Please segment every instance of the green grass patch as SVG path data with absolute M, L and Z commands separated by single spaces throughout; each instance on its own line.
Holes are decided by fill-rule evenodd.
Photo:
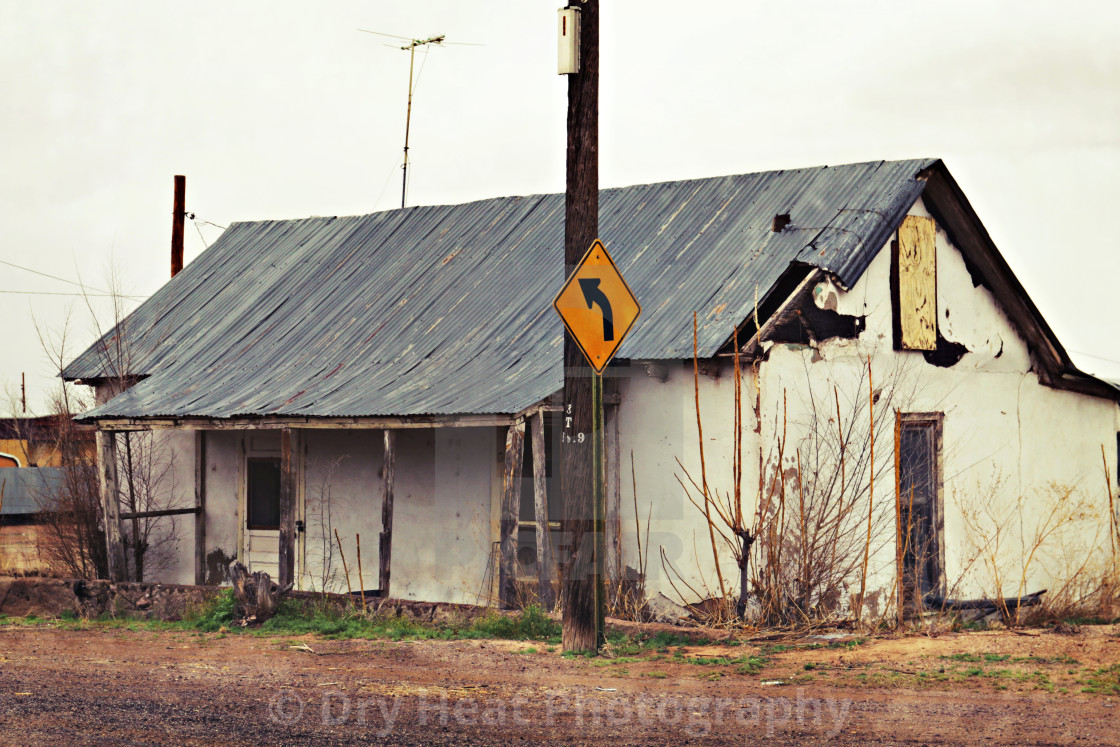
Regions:
M 1014 663 L 1026 663 L 1038 665 L 1078 665 L 1079 661 L 1067 655 L 1062 654 L 1054 657 L 1036 657 L 1032 655 L 1025 657 L 1016 657 L 1011 660 Z
M 1077 682 L 1082 685 L 1082 692 L 1111 695 L 1120 695 L 1120 663 L 1109 667 L 1101 668 L 1091 672 Z
M 767 658 L 758 656 L 746 656 L 735 668 L 736 672 L 740 674 L 751 675 L 759 675 L 768 664 L 769 660 Z
M 940 659 L 945 660 L 963 662 L 978 662 L 982 660 L 978 655 L 970 653 L 960 653 L 956 654 L 946 655 L 939 656 Z

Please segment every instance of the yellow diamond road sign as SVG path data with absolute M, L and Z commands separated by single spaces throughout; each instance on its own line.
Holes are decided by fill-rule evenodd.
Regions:
M 640 306 L 601 242 L 597 238 L 556 297 L 553 304 L 568 330 L 596 372 L 601 374 L 641 312 Z

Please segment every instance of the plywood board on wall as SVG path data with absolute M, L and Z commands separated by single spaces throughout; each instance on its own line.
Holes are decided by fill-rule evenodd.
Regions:
M 901 348 L 913 350 L 936 350 L 937 341 L 936 262 L 935 242 L 936 228 L 935 221 L 929 217 L 909 215 L 905 217 L 898 231 L 898 313 L 901 335 Z

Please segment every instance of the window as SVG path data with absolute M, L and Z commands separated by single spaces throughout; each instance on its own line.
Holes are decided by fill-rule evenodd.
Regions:
M 899 227 L 896 240 L 892 243 L 891 286 L 894 347 L 898 350 L 911 350 L 932 351 L 937 349 L 937 300 L 935 240 L 936 236 L 936 224 L 932 218 L 907 215 Z
M 931 593 L 939 594 L 942 590 L 942 541 L 943 515 L 941 501 L 941 435 L 943 415 L 939 413 L 909 413 L 898 415 L 899 447 L 896 478 L 899 491 L 899 541 L 901 545 L 902 600 L 906 609 L 915 610 L 917 601 Z
M 247 464 L 248 528 L 278 530 L 280 526 L 280 495 L 281 477 L 280 458 L 249 458 Z

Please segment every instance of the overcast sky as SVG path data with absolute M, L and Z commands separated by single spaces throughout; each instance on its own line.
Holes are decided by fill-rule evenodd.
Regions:
M 231 221 L 365 213 L 398 207 L 409 58 L 393 41 L 358 29 L 484 46 L 447 46 L 416 54 L 418 80 L 412 123 L 409 204 L 453 203 L 504 195 L 563 191 L 566 84 L 556 73 L 556 0 L 302 2 L 0 1 L 0 165 L 0 260 L 104 291 L 115 267 L 124 293 L 140 297 L 153 293 L 168 277 L 173 174 L 187 176 L 187 208 L 200 223 L 187 223 L 186 261 L 191 262 Z M 916 3 L 829 0 L 670 2 L 659 0 L 603 0 L 601 28 L 601 187 L 816 165 L 931 156 L 943 158 L 1005 257 L 1058 336 L 1083 369 L 1120 379 L 1116 326 L 1120 239 L 1108 228 L 1120 202 L 1120 2 L 985 1 Z M 31 408 L 41 411 L 53 376 L 34 327 L 57 333 L 69 313 L 71 357 L 93 340 L 96 328 L 83 298 L 50 294 L 80 292 L 77 286 L 0 263 L 0 317 L 5 323 L 0 384 L 18 390 L 20 373 L 26 370 Z

